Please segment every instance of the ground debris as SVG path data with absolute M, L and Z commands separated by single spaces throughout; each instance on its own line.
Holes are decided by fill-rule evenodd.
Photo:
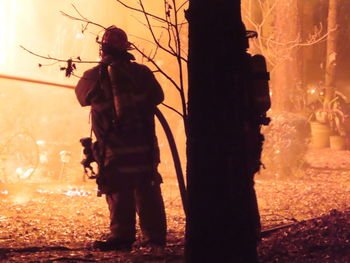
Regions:
M 285 229 L 281 229 L 262 241 L 259 247 L 260 257 L 261 262 L 291 262 L 295 263 L 304 262 L 350 262 L 350 209 L 343 212 L 333 210 L 327 215 L 297 223 Z
M 92 181 L 79 185 L 59 184 L 53 185 L 44 184 L 28 185 L 0 185 L 0 262 L 111 262 L 134 263 L 142 262 L 162 263 L 166 262 L 175 263 L 183 263 L 185 220 L 175 176 L 164 176 L 163 190 L 168 222 L 168 245 L 162 252 L 144 249 L 140 246 L 141 240 L 138 239 L 131 252 L 100 252 L 92 249 L 91 245 L 93 241 L 103 239 L 109 231 L 108 226 L 109 222 L 107 206 L 104 198 L 96 197 L 96 186 Z M 279 226 L 288 226 L 272 232 L 265 236 L 259 244 L 259 255 L 262 263 L 269 262 L 297 263 L 304 262 L 350 262 L 350 151 L 322 153 L 312 152 L 308 155 L 310 165 L 302 177 L 278 178 L 264 174 L 257 176 L 256 187 L 261 215 L 263 231 Z M 337 161 L 341 164 L 341 169 L 336 168 Z M 327 158 L 322 157 L 326 154 Z

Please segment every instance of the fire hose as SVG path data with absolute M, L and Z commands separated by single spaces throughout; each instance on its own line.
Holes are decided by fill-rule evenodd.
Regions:
M 161 111 L 157 108 L 155 114 L 157 117 L 166 135 L 172 155 L 175 169 L 179 188 L 181 198 L 184 211 L 185 215 L 187 214 L 187 199 L 186 188 L 182 171 L 181 164 L 175 141 L 169 125 Z

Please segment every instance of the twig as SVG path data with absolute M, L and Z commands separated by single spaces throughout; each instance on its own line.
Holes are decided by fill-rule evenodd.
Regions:
M 143 10 L 133 7 L 130 6 L 126 4 L 123 1 L 119 0 L 115 0 L 119 3 L 125 7 L 131 10 L 136 11 L 140 13 L 144 13 L 143 14 L 151 17 L 165 23 L 167 23 L 169 22 L 165 19 L 150 13 L 144 12 Z
M 66 62 L 69 60 L 67 59 L 59 59 L 54 57 L 48 56 L 50 55 L 46 56 L 41 55 L 29 50 L 23 46 L 21 44 L 20 47 L 27 52 L 35 56 L 48 60 L 53 60 L 59 62 Z M 71 62 L 76 63 L 99 63 L 99 61 L 91 61 L 75 60 L 71 60 Z
M 152 57 L 150 56 L 151 59 L 154 60 L 156 56 L 159 49 L 159 47 L 160 46 L 156 45 L 156 48 Z M 161 36 L 160 37 L 161 39 Z
M 167 44 L 170 50 L 175 54 L 176 52 L 173 47 L 172 44 L 172 33 L 171 35 L 172 30 L 173 26 L 172 28 L 168 23 L 166 28 L 165 26 L 164 28 L 168 34 L 168 44 Z M 167 21 L 171 21 L 169 20 L 171 16 L 170 13 L 169 6 L 166 0 L 164 0 L 164 11 L 166 18 Z
M 176 12 L 178 12 L 190 1 L 188 0 L 184 1 L 176 10 Z
M 159 72 L 163 75 L 174 85 L 177 90 L 181 92 L 181 91 L 178 85 L 169 75 L 165 73 L 165 71 L 161 69 L 157 63 L 148 56 L 140 49 L 135 45 L 133 43 L 132 45 L 135 49 L 136 50 L 144 57 L 150 61 L 148 62 L 150 62 L 156 67 Z
M 105 27 L 100 24 L 98 24 L 92 21 L 81 14 L 79 10 L 78 10 L 74 4 L 72 4 L 72 5 L 74 9 L 81 18 L 74 17 L 62 11 L 60 11 L 62 15 L 67 17 L 73 20 L 81 21 L 86 23 L 86 24 L 82 29 L 82 34 L 86 30 L 89 24 L 90 24 L 103 28 L 105 31 L 106 29 L 106 27 Z
M 52 66 L 59 63 L 61 61 L 55 61 L 55 62 L 48 64 L 41 64 L 40 62 L 39 67 L 43 66 L 47 67 L 45 66 Z
M 79 18 L 69 15 L 66 13 L 62 11 L 59 12 L 64 16 L 67 17 L 72 20 L 82 21 L 83 22 L 87 23 L 87 25 L 85 27 L 86 30 L 86 27 L 90 24 L 100 27 L 104 29 L 105 29 L 107 28 L 97 23 L 95 23 L 91 21 L 81 18 Z
M 173 111 L 179 115 L 180 115 L 183 119 L 184 115 L 174 108 L 164 103 L 161 103 L 162 105 L 169 109 Z
M 174 16 L 175 22 L 175 27 L 173 28 L 175 32 L 175 36 L 177 51 L 177 59 L 179 68 L 180 80 L 180 92 L 182 107 L 184 117 L 185 133 L 187 130 L 186 125 L 187 115 L 187 110 L 185 94 L 184 89 L 184 80 L 182 64 L 181 47 L 181 43 L 180 34 L 178 26 L 178 16 L 177 12 L 175 12 Z M 176 10 L 176 0 L 172 0 L 174 10 L 175 9 Z
M 143 4 L 142 0 L 140 0 L 139 3 L 141 7 L 147 23 L 148 27 L 148 28 L 155 43 L 164 51 L 168 53 L 173 56 L 176 56 L 177 54 L 166 48 L 162 45 L 161 44 L 157 39 L 153 30 L 153 28 L 151 24 L 148 16 L 149 16 L 145 9 L 144 5 Z

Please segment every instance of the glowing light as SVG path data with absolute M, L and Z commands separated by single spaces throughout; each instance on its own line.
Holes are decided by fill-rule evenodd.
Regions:
M 65 195 L 70 196 L 91 196 L 92 194 L 92 193 L 88 191 L 78 190 L 73 188 L 72 190 L 69 190 L 64 193 Z
M 7 60 L 9 56 L 9 50 L 13 51 L 13 45 L 15 34 L 16 13 L 16 9 L 17 1 L 0 1 L 0 34 L 1 38 L 0 45 L 0 65 L 4 65 L 8 62 Z
M 46 142 L 43 140 L 37 140 L 36 143 L 38 145 L 44 145 Z
M 75 37 L 78 39 L 83 39 L 84 37 L 85 36 L 81 33 L 78 33 L 78 35 L 77 33 Z
M 37 190 L 38 193 L 49 194 L 54 194 L 54 192 L 40 189 Z
M 271 97 L 273 95 L 272 91 L 270 91 L 269 94 Z
M 48 153 L 46 152 L 44 152 L 39 155 L 39 159 L 40 163 L 48 163 Z
M 12 200 L 15 203 L 22 204 L 28 202 L 30 199 L 30 197 L 26 195 L 17 195 L 13 197 Z
M 315 94 L 316 93 L 316 89 L 312 89 L 310 90 L 309 91 L 310 94 Z
M 65 163 L 69 163 L 71 158 L 71 154 L 73 154 L 69 151 L 63 150 L 61 151 L 60 152 L 61 162 Z
M 18 175 L 20 179 L 24 179 L 28 177 L 34 172 L 34 168 L 30 168 L 24 171 L 22 167 L 21 169 L 20 167 L 15 170 L 15 171 L 17 175 Z
M 28 169 L 22 174 L 19 175 L 20 179 L 24 179 L 29 177 L 34 171 L 34 168 L 30 168 Z

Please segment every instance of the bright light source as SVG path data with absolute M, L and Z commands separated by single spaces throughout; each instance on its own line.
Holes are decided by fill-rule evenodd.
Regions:
M 82 190 L 74 189 L 74 188 L 65 192 L 64 193 L 65 195 L 70 196 L 91 196 L 92 194 L 91 192 Z
M 0 1 L 0 34 L 1 38 L 0 45 L 0 65 L 5 65 L 7 61 L 9 54 L 9 50 L 13 51 L 13 45 L 15 34 L 15 30 L 16 30 L 15 26 L 16 22 L 15 17 L 16 19 L 16 1 Z
M 77 33 L 75 37 L 78 39 L 83 39 L 84 38 L 84 34 L 80 33 L 78 33 L 78 35 Z
M 36 143 L 38 145 L 44 145 L 45 143 L 45 141 L 43 140 L 37 140 Z
M 29 177 L 34 171 L 34 168 L 31 168 L 27 169 L 23 174 L 19 174 L 21 175 L 19 176 L 21 179 L 25 179 Z
M 315 94 L 316 93 L 316 89 L 312 89 L 310 90 L 309 91 L 310 94 Z
M 69 151 L 61 150 L 63 151 L 60 151 L 61 162 L 65 163 L 69 163 L 71 158 L 71 154 L 73 154 Z

